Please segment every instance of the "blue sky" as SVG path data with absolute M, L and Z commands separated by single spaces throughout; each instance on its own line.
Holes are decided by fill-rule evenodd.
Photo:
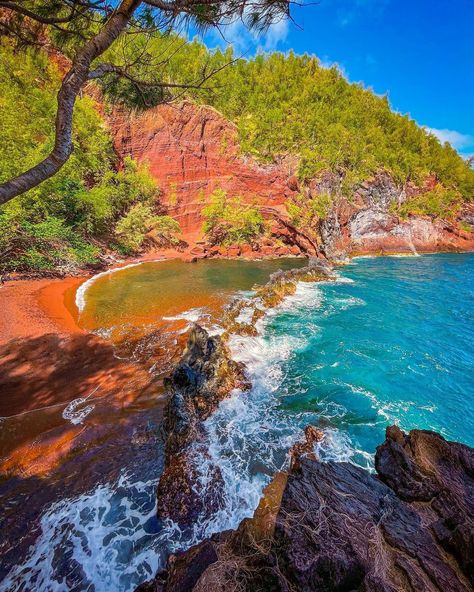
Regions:
M 233 44 L 237 53 L 253 54 L 257 49 L 286 51 L 292 49 L 297 53 L 309 53 L 317 55 L 326 65 L 336 63 L 350 81 L 361 81 L 379 94 L 387 93 L 393 108 L 403 113 L 408 113 L 420 124 L 429 128 L 442 140 L 448 140 L 463 156 L 474 154 L 474 0 L 317 0 L 313 5 L 292 8 L 293 17 L 302 29 L 289 22 L 276 23 L 263 37 L 256 38 L 246 32 L 242 25 L 232 25 L 226 33 L 227 40 Z M 208 45 L 225 45 L 224 41 L 213 34 L 205 39 Z

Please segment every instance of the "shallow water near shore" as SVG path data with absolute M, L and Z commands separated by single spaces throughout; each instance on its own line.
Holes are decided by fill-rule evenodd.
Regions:
M 246 363 L 253 385 L 251 392 L 231 395 L 207 421 L 212 459 L 220 465 L 225 481 L 225 507 L 210 519 L 197 523 L 191 532 L 181 532 L 171 524 L 161 524 L 155 517 L 155 491 L 161 465 L 160 415 L 152 408 L 140 410 L 133 421 L 141 436 L 134 450 L 108 450 L 101 462 L 113 464 L 102 472 L 100 459 L 91 459 L 90 486 L 76 492 L 77 487 L 64 487 L 63 499 L 54 499 L 42 509 L 30 546 L 16 556 L 16 564 L 0 586 L 2 590 L 48 590 L 132 591 L 137 584 L 151 577 L 169 549 L 190 544 L 215 531 L 237 526 L 243 517 L 251 515 L 271 474 L 285 466 L 287 450 L 309 422 L 321 427 L 326 434 L 319 451 L 323 459 L 347 460 L 371 469 L 375 447 L 383 440 L 385 427 L 395 422 L 405 429 L 420 428 L 437 430 L 446 437 L 474 446 L 474 255 L 433 255 L 418 257 L 357 259 L 338 271 L 339 281 L 299 285 L 297 292 L 259 322 L 259 337 L 231 337 L 233 355 Z M 180 268 L 171 263 L 145 264 L 98 280 L 87 290 L 83 321 L 92 329 L 107 332 L 119 325 L 147 325 L 151 318 L 168 316 L 168 323 L 178 322 L 180 331 L 192 318 L 216 329 L 223 304 L 237 291 L 249 291 L 254 283 L 264 281 L 282 262 L 249 263 L 226 261 Z M 183 294 L 157 293 L 161 284 L 177 285 L 180 277 Z M 150 276 L 162 273 L 160 282 Z M 200 468 L 205 476 L 205 460 Z
M 109 336 L 117 335 L 124 326 L 145 327 L 153 326 L 166 327 L 169 323 L 181 321 L 181 327 L 186 326 L 191 321 L 209 317 L 218 318 L 231 294 L 252 289 L 253 285 L 265 283 L 273 272 L 306 265 L 306 258 L 289 258 L 257 261 L 221 260 L 206 260 L 190 263 L 177 260 L 150 262 L 115 270 L 111 273 L 102 274 L 90 283 L 80 300 L 79 325 L 90 331 L 98 330 Z

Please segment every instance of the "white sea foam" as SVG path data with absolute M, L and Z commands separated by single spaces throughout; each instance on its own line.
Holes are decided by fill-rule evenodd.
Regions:
M 69 420 L 73 425 L 81 424 L 83 421 L 91 412 L 96 406 L 91 404 L 83 406 L 87 401 L 89 397 L 80 397 L 70 402 L 63 411 L 62 415 L 64 419 Z
M 336 272 L 336 278 L 335 283 L 342 284 L 354 284 L 355 282 L 353 279 L 346 276 L 339 274 L 341 273 Z
M 69 420 L 73 425 L 81 424 L 83 421 L 91 412 L 96 406 L 91 404 L 86 404 L 90 397 L 95 394 L 100 387 L 99 385 L 86 396 L 74 399 L 64 408 L 62 415 L 63 418 Z
M 251 322 L 254 310 L 251 306 L 250 306 L 242 308 L 239 314 L 235 319 L 235 322 L 247 324 Z
M 210 336 L 216 336 L 221 335 L 226 332 L 225 328 L 217 324 L 211 324 L 213 325 L 206 326 L 206 328 Z
M 142 580 L 153 575 L 158 567 L 159 555 L 154 538 L 147 534 L 145 524 L 155 514 L 155 482 L 131 482 L 123 476 L 115 485 L 99 485 L 95 490 L 72 499 L 66 499 L 52 505 L 41 517 L 39 536 L 23 564 L 15 566 L 2 583 L 2 590 L 10 592 L 18 590 L 33 590 L 40 592 L 93 589 L 97 592 L 123 592 L 131 590 Z
M 361 259 L 373 259 L 379 257 L 376 255 L 359 255 L 357 256 L 353 256 L 351 259 L 351 261 L 355 261 Z
M 170 321 L 186 320 L 190 323 L 196 322 L 204 317 L 209 318 L 210 314 L 206 312 L 204 308 L 201 307 L 189 309 L 178 314 L 173 316 L 162 316 L 163 320 Z

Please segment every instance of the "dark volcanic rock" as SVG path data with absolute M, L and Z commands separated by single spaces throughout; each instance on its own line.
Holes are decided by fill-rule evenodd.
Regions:
M 378 447 L 376 457 L 376 468 L 380 477 L 400 498 L 410 502 L 426 502 L 434 513 L 432 527 L 438 541 L 448 553 L 453 554 L 472 583 L 474 579 L 474 454 L 470 447 L 457 443 L 449 442 L 434 432 L 415 430 L 406 435 L 398 428 L 394 426 L 387 429 L 387 438 L 384 444 Z
M 407 435 L 394 426 L 387 430 L 386 441 L 377 449 L 375 475 L 349 463 L 321 463 L 301 444 L 302 454 L 292 466 L 275 520 L 273 533 L 260 540 L 253 526 L 258 517 L 244 521 L 237 531 L 222 533 L 179 555 L 179 574 L 173 575 L 171 568 L 160 580 L 163 591 L 208 590 L 227 592 L 234 590 L 262 591 L 381 592 L 457 592 L 473 590 L 474 524 L 474 450 L 464 445 L 449 442 L 433 432 L 414 430 Z
M 207 437 L 202 423 L 217 407 L 220 401 L 224 398 L 235 388 L 249 388 L 242 365 L 230 359 L 226 345 L 220 337 L 210 337 L 206 331 L 198 325 L 194 325 L 190 332 L 186 349 L 180 362 L 164 383 L 170 394 L 165 413 L 165 429 L 167 436 L 165 452 L 165 466 L 158 487 L 158 515 L 163 518 L 169 518 L 183 526 L 188 525 L 204 512 L 210 514 L 217 510 L 221 502 L 220 492 L 222 480 L 219 468 L 211 463 L 207 451 Z M 206 464 L 206 476 L 205 483 L 199 477 L 199 466 Z
M 152 582 L 147 582 L 139 586 L 135 592 L 177 592 L 187 590 L 191 591 L 207 568 L 218 560 L 218 556 L 215 547 L 211 541 L 206 540 L 201 543 L 193 547 L 186 552 L 178 552 L 170 556 L 168 562 L 167 569 L 159 573 Z

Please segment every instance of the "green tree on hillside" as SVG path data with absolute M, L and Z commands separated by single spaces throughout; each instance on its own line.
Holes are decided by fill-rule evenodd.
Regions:
M 263 218 L 259 208 L 243 203 L 239 196 L 229 197 L 223 189 L 218 189 L 211 195 L 210 204 L 203 208 L 202 213 L 205 220 L 203 227 L 204 232 L 213 244 L 224 245 L 251 243 L 263 234 L 265 227 Z
M 70 272 L 75 268 L 95 263 L 104 247 L 124 247 L 129 253 L 136 243 L 131 244 L 126 230 L 118 237 L 115 231 L 121 220 L 130 216 L 130 211 L 139 204 L 151 210 L 154 226 L 165 223 L 168 217 L 158 216 L 154 209 L 160 191 L 146 167 L 126 158 L 120 170 L 115 170 L 116 159 L 112 146 L 111 138 L 94 101 L 87 95 L 77 101 L 73 139 L 74 151 L 69 160 L 54 177 L 0 207 L 0 269 L 4 271 L 25 270 L 62 270 Z M 17 53 L 10 43 L 0 47 L 0 138 L 0 182 L 16 171 L 21 172 L 24 163 L 34 163 L 51 149 L 54 134 L 50 124 L 55 107 L 55 95 L 60 85 L 60 76 L 57 66 L 49 60 L 44 52 L 29 50 Z M 172 238 L 168 232 L 163 238 Z

